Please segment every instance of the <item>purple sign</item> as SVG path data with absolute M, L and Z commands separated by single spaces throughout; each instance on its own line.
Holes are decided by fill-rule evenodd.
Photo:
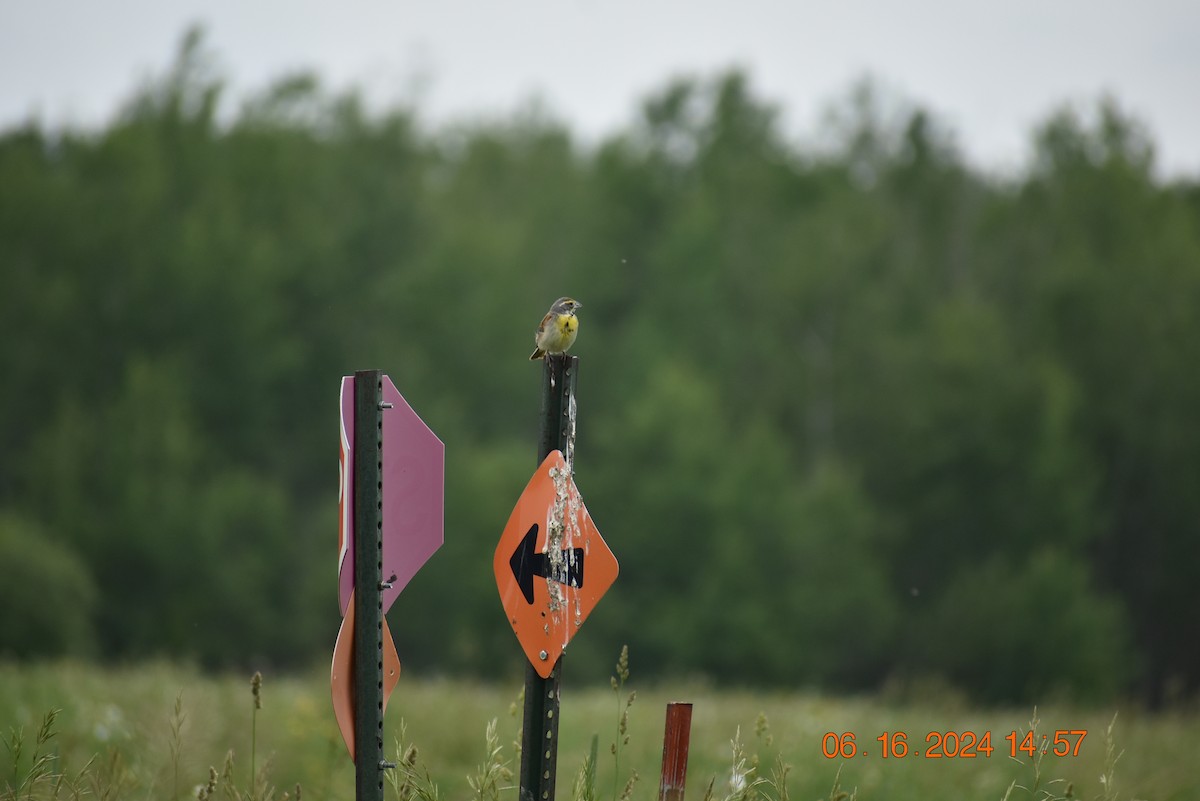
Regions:
M 444 445 L 416 414 L 401 395 L 389 377 L 383 377 L 383 402 L 392 406 L 383 410 L 382 538 L 383 580 L 392 584 L 381 593 L 385 613 L 409 581 L 444 541 Z M 354 587 L 353 544 L 353 476 L 354 378 L 348 375 L 341 380 L 341 476 L 339 498 L 339 606 L 344 616 Z

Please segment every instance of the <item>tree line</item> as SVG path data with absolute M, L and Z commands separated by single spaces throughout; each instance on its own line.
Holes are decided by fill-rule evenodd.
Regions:
M 19 658 L 71 655 L 116 660 L 166 656 L 218 668 L 265 662 L 298 667 L 327 659 L 336 633 L 337 385 L 354 369 L 382 368 L 446 445 L 446 542 L 390 613 L 402 659 L 415 669 L 494 677 L 516 675 L 521 657 L 497 600 L 491 557 L 507 515 L 534 467 L 540 368 L 527 362 L 534 327 L 551 300 L 566 293 L 582 300 L 576 481 L 622 572 L 567 654 L 570 674 L 602 677 L 623 642 L 643 675 L 854 691 L 935 682 L 988 702 L 1135 697 L 1161 705 L 1200 686 L 1200 642 L 1186 630 L 1200 610 L 1200 191 L 1196 177 L 1156 177 L 1152 137 L 1114 100 L 1052 112 L 1032 134 L 1031 160 L 1014 175 L 992 175 L 967 163 L 937 115 L 860 84 L 833 107 L 819 141 L 795 142 L 741 72 L 670 81 L 644 101 L 627 128 L 586 147 L 544 109 L 435 129 L 413 107 L 368 110 L 355 92 L 329 93 L 312 74 L 287 75 L 224 115 L 224 86 L 201 36 L 191 32 L 171 65 L 98 130 L 52 130 L 33 120 L 0 133 L 0 653 Z

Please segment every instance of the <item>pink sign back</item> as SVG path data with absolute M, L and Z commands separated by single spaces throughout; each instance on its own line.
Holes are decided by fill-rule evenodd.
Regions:
M 444 542 L 444 445 L 415 413 L 386 374 L 383 378 L 383 402 L 392 406 L 383 410 L 382 529 L 383 553 L 383 581 L 392 584 L 382 594 L 385 613 L 419 569 Z M 354 461 L 354 377 L 343 377 L 341 388 L 341 416 L 339 518 L 339 607 L 344 616 L 354 587 L 353 469 Z

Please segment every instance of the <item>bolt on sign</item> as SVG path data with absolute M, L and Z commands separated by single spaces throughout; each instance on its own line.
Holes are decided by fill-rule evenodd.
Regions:
M 531 665 L 542 678 L 547 678 L 573 636 L 617 577 L 619 565 L 588 513 L 562 452 L 554 449 L 542 462 L 519 498 L 501 536 L 494 556 L 494 571 L 503 608 Z
M 444 445 L 408 405 L 388 376 L 382 378 L 382 533 L 382 584 L 362 591 L 379 593 L 383 611 L 387 611 L 409 581 L 444 542 Z M 354 376 L 345 376 L 341 383 L 340 402 L 338 596 L 343 620 L 337 636 L 331 668 L 331 688 L 336 720 L 352 759 L 355 755 L 353 654 L 355 632 L 354 595 L 356 591 L 354 561 Z M 382 617 L 382 687 L 385 707 L 399 677 L 401 664 L 386 618 Z

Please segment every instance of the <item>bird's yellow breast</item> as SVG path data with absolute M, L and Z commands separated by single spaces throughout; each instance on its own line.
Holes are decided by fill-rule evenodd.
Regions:
M 573 315 L 558 315 L 557 325 L 560 335 L 565 338 L 573 338 L 577 332 L 578 326 L 578 318 Z
M 572 345 L 575 339 L 578 327 L 578 320 L 575 316 L 568 314 L 558 314 L 550 325 L 546 326 L 545 337 L 539 337 L 538 346 L 550 353 L 559 353 L 563 352 Z

